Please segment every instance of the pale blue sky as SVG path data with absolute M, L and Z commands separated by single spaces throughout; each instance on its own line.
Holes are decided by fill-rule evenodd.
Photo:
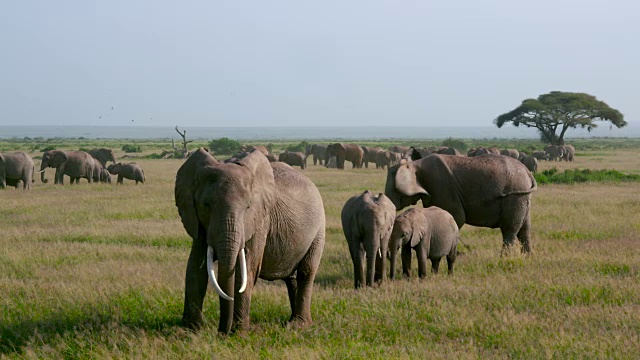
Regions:
M 458 1 L 150 1 L 19 1 L 5 1 L 0 7 L 0 125 L 132 125 L 190 126 L 391 125 L 422 126 L 491 126 L 494 117 L 514 108 L 524 99 L 554 90 L 589 92 L 622 112 L 630 124 L 640 117 L 640 1 L 546 0 L 524 2 L 512 0 Z

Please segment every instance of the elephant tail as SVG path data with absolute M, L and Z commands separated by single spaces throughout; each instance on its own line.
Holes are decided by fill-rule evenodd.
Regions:
M 537 190 L 537 183 L 535 179 L 535 178 L 531 172 L 527 172 L 531 180 L 532 184 L 531 188 L 527 190 L 518 191 L 514 191 L 504 194 L 500 196 L 503 197 L 513 195 L 527 195 Z

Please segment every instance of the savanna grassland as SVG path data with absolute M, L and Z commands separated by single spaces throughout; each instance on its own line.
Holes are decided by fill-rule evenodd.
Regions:
M 195 334 L 180 327 L 185 270 L 191 242 L 180 222 L 173 198 L 174 177 L 183 160 L 135 159 L 145 169 L 147 183 L 137 186 L 125 179 L 125 184 L 82 184 L 58 186 L 36 180 L 31 191 L 0 189 L 0 357 L 5 358 L 416 358 L 640 358 L 640 182 L 590 182 L 570 185 L 542 184 L 533 195 L 532 216 L 533 256 L 524 257 L 515 251 L 502 259 L 500 230 L 464 226 L 461 232 L 462 243 L 454 277 L 442 272 L 419 281 L 416 277 L 384 283 L 379 287 L 354 291 L 351 261 L 338 216 L 347 198 L 366 189 L 383 193 L 387 171 L 365 169 L 340 171 L 313 165 L 303 172 L 313 180 L 323 196 L 327 219 L 327 239 L 312 301 L 313 326 L 298 331 L 283 327 L 290 314 L 285 283 L 260 281 L 252 296 L 252 330 L 226 337 L 217 335 L 218 299 L 209 288 L 204 307 L 207 326 Z M 575 163 L 540 163 L 539 169 L 559 168 L 615 169 L 627 174 L 640 174 L 640 144 L 617 147 L 614 140 L 593 140 L 602 147 L 579 147 Z M 22 148 L 37 157 L 41 152 L 28 143 L 3 142 L 2 150 Z M 105 145 L 96 141 L 66 143 L 68 149 Z M 144 145 L 145 154 L 153 151 L 154 145 Z M 53 178 L 53 169 L 46 170 L 48 179 Z

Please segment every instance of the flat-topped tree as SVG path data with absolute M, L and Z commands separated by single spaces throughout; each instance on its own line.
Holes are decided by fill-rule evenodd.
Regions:
M 528 127 L 534 127 L 539 130 L 542 140 L 554 145 L 563 145 L 566 131 L 571 128 L 583 127 L 590 131 L 598 125 L 594 121 L 607 121 L 619 128 L 628 125 L 621 112 L 612 108 L 604 102 L 596 99 L 596 97 L 585 93 L 578 93 L 553 91 L 547 94 L 542 94 L 536 99 L 525 99 L 520 106 L 509 112 L 499 116 L 493 121 L 500 129 L 506 122 L 512 122 L 515 127 L 522 125 Z

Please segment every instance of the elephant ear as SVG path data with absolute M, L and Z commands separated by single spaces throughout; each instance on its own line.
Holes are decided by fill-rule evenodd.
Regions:
M 192 154 L 179 169 L 176 176 L 175 189 L 175 202 L 184 227 L 188 234 L 195 239 L 198 237 L 198 230 L 199 224 L 194 196 L 196 189 L 195 185 L 197 172 L 207 166 L 217 165 L 217 160 L 202 148 L 200 148 Z
M 63 151 L 56 151 L 54 155 L 53 154 L 53 159 L 55 164 L 60 164 L 66 161 L 67 160 L 67 156 L 65 152 Z
M 427 191 L 422 187 L 419 184 L 416 177 L 416 169 L 410 161 L 403 159 L 400 164 L 395 175 L 395 183 L 397 191 L 401 193 L 406 196 L 425 195 L 429 195 Z
M 252 203 L 257 201 L 264 206 L 270 203 L 275 189 L 275 182 L 273 170 L 271 164 L 265 156 L 258 150 L 254 150 L 248 155 L 237 162 L 238 164 L 243 166 L 250 170 L 252 178 L 251 189 L 253 195 Z

